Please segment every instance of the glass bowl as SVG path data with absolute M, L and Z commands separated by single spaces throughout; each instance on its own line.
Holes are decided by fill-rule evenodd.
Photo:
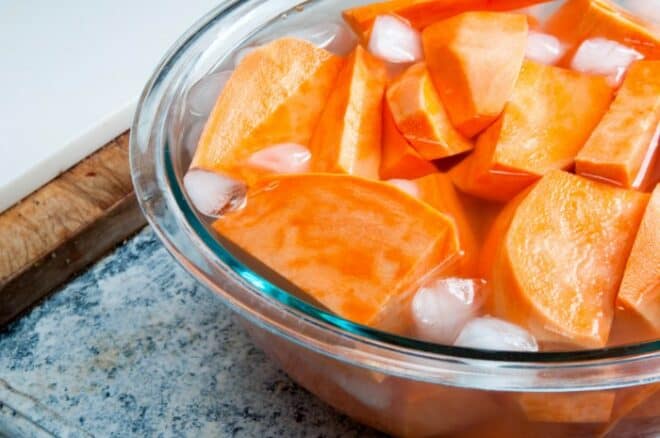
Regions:
M 246 47 L 332 19 L 340 20 L 339 10 L 367 1 L 227 0 L 199 21 L 168 51 L 143 91 L 131 133 L 130 156 L 135 193 L 148 220 L 172 255 L 196 278 L 230 306 L 255 340 L 294 380 L 342 412 L 377 429 L 400 436 L 657 436 L 660 432 L 660 341 L 599 350 L 543 353 L 523 353 L 484 351 L 439 345 L 398 336 L 355 324 L 298 299 L 254 266 L 245 263 L 217 239 L 208 222 L 194 211 L 182 189 L 182 178 L 191 159 L 191 146 L 198 138 L 208 113 L 191 111 L 188 99 L 200 80 L 232 67 L 238 53 Z

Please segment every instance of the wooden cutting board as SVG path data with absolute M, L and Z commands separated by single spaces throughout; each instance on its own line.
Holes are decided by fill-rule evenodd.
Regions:
M 141 213 L 132 189 L 128 158 L 128 133 L 124 133 L 98 151 L 0 215 L 0 329 L 47 295 L 75 274 L 144 226 L 146 222 Z

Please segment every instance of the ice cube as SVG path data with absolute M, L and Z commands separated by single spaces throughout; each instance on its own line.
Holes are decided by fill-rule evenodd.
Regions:
M 516 10 L 514 12 L 531 16 L 537 19 L 541 24 L 545 22 L 553 13 L 559 7 L 561 3 L 557 2 L 552 2 L 548 3 L 539 4 Z
M 643 55 L 633 49 L 614 41 L 602 38 L 592 38 L 584 41 L 580 46 L 575 54 L 571 63 L 571 68 L 577 71 L 606 76 L 610 84 L 614 87 L 619 86 L 630 64 L 637 60 L 643 59 Z
M 305 146 L 294 143 L 283 143 L 267 147 L 256 152 L 250 156 L 247 162 L 248 165 L 276 173 L 286 174 L 297 173 L 303 173 L 309 170 L 309 164 L 311 157 L 311 153 Z
M 483 301 L 483 290 L 486 282 L 479 280 L 452 278 L 444 278 L 433 282 L 420 288 L 414 296 L 411 305 L 412 320 L 416 337 L 428 341 L 445 344 L 452 344 L 465 324 L 470 320 L 475 317 Z
M 346 371 L 336 368 L 333 373 L 333 380 L 345 391 L 366 406 L 378 410 L 382 410 L 388 408 L 393 400 L 392 388 L 388 381 L 384 380 L 384 376 L 364 370 L 357 372 Z
M 414 197 L 419 197 L 420 193 L 419 194 L 418 186 L 413 182 L 409 180 L 403 179 L 391 179 L 386 181 L 395 186 L 402 191 Z
M 526 57 L 531 60 L 540 63 L 548 65 L 554 65 L 561 59 L 565 52 L 565 49 L 559 40 L 559 39 L 552 35 L 533 31 L 530 31 L 528 35 L 526 50 Z
M 660 0 L 624 0 L 624 5 L 628 10 L 641 17 L 647 20 L 660 24 Z
M 213 217 L 217 217 L 225 212 L 239 208 L 244 204 L 247 189 L 244 183 L 221 174 L 200 169 L 190 169 L 184 177 L 184 187 L 195 208 L 205 215 Z
M 394 16 L 388 15 L 377 16 L 374 22 L 368 46 L 369 51 L 374 55 L 388 62 L 395 63 L 411 63 L 421 60 L 423 56 L 420 34 L 406 22 Z
M 194 154 L 196 150 L 202 133 L 205 125 L 205 121 L 197 120 L 191 122 L 185 129 L 183 140 L 183 144 L 185 148 L 188 152 L 191 158 Z
M 515 351 L 525 351 L 534 352 L 538 351 L 538 346 L 534 337 L 524 329 L 516 325 L 497 318 L 487 316 L 473 319 L 464 326 L 457 338 L 454 345 L 462 347 L 467 347 L 488 350 Z
M 206 117 L 210 114 L 221 92 L 233 72 L 231 71 L 221 71 L 206 76 L 201 79 L 190 88 L 187 95 L 187 102 L 190 113 L 196 116 Z
M 349 53 L 357 44 L 357 40 L 354 34 L 342 23 L 332 21 L 319 23 L 300 29 L 295 30 L 287 34 L 288 36 L 305 40 L 319 47 L 339 55 L 344 55 Z

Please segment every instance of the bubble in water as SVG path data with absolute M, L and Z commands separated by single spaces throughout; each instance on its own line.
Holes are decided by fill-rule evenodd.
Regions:
M 309 164 L 311 157 L 311 153 L 305 146 L 294 143 L 283 143 L 264 148 L 251 155 L 247 162 L 248 165 L 270 171 L 276 173 L 286 174 L 297 173 L 303 173 L 309 171 Z
M 416 337 L 428 341 L 445 344 L 452 344 L 466 323 L 476 315 L 483 302 L 485 282 L 481 280 L 477 280 L 454 278 L 445 278 L 433 282 L 419 289 L 413 298 L 411 305 L 412 320 Z
M 536 62 L 548 65 L 554 65 L 561 59 L 565 52 L 565 49 L 559 40 L 559 39 L 552 35 L 538 32 L 530 31 L 527 38 L 526 57 Z
M 392 179 L 385 181 L 393 185 L 400 190 L 416 198 L 420 196 L 419 190 L 417 185 L 413 182 L 409 180 L 403 179 Z
M 468 322 L 461 331 L 454 344 L 455 346 L 474 348 L 488 350 L 513 351 L 525 351 L 534 352 L 538 351 L 538 345 L 534 337 L 524 329 L 516 325 L 494 317 L 483 317 L 476 318 Z
M 357 39 L 350 29 L 342 23 L 331 21 L 327 22 L 319 23 L 300 29 L 295 30 L 285 35 L 305 40 L 319 47 L 339 55 L 344 55 L 350 52 L 357 44 Z
M 602 38 L 592 38 L 584 41 L 578 49 L 571 63 L 571 68 L 581 72 L 606 76 L 610 85 L 615 87 L 620 85 L 627 70 L 631 63 L 637 60 L 643 59 L 643 55 L 633 49 L 614 41 Z
M 244 183 L 220 174 L 200 169 L 190 169 L 184 177 L 184 187 L 195 208 L 205 215 L 213 217 L 217 217 L 228 211 L 237 209 L 244 205 L 247 189 Z
M 392 63 L 411 63 L 421 60 L 423 56 L 420 34 L 407 23 L 396 17 L 388 15 L 383 15 L 376 18 L 372 29 L 368 47 L 369 51 L 375 56 Z
M 190 113 L 196 116 L 200 116 L 204 117 L 210 114 L 219 96 L 230 77 L 233 71 L 221 71 L 206 76 L 201 79 L 192 86 L 188 92 L 187 97 L 187 102 Z

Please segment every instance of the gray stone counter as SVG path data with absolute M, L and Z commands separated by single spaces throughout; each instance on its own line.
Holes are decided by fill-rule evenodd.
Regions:
M 170 256 L 148 228 L 139 234 L 0 334 L 0 436 L 154 436 L 323 437 L 377 436 L 373 432 L 338 414 L 293 383 L 256 349 L 217 297 L 196 283 Z

